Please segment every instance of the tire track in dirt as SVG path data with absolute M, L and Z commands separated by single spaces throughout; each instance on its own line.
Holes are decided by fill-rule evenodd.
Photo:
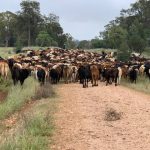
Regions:
M 80 84 L 76 84 L 62 85 L 58 86 L 57 93 L 60 98 L 58 106 L 58 110 L 55 116 L 56 131 L 53 138 L 54 143 L 50 149 L 57 150 L 125 150 L 129 149 L 134 150 L 149 150 L 150 146 L 150 96 L 121 86 L 116 87 L 112 85 L 107 87 L 102 83 L 97 87 L 91 87 L 91 86 L 87 89 L 83 89 Z M 121 120 L 108 122 L 104 120 L 106 110 L 110 108 L 114 108 L 117 112 L 122 112 L 122 116 Z

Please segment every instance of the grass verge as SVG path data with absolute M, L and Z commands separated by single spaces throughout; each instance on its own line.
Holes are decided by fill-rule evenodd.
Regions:
M 22 150 L 48 150 L 50 145 L 52 142 L 51 138 L 54 131 L 53 118 L 53 114 L 55 111 L 55 98 L 51 98 L 49 99 L 42 99 L 41 101 L 37 101 L 37 103 L 32 107 L 31 112 L 25 113 L 22 117 L 22 127 L 18 128 L 15 133 L 9 136 L 2 138 L 5 139 L 3 142 L 2 144 L 1 142 L 0 149 L 9 150 L 21 149 Z
M 19 85 L 16 87 L 12 87 L 10 93 L 10 94 L 12 98 L 8 97 L 7 101 L 11 100 L 11 102 L 5 102 L 8 103 L 4 105 L 8 111 L 0 116 L 2 116 L 2 119 L 6 114 L 10 114 L 14 111 L 20 109 L 22 105 L 26 102 L 27 102 L 27 99 L 31 99 L 31 97 L 36 98 L 39 100 L 34 102 L 36 103 L 29 105 L 31 106 L 24 111 L 20 113 L 20 118 L 12 128 L 11 131 L 5 134 L 1 135 L 2 136 L 0 139 L 3 139 L 0 144 L 0 149 L 9 150 L 19 149 L 26 150 L 48 150 L 51 143 L 52 143 L 51 140 L 52 134 L 54 130 L 53 119 L 53 114 L 55 111 L 55 96 L 52 88 L 50 84 L 47 84 L 43 86 L 37 86 L 37 81 L 36 83 L 34 79 L 30 78 L 25 82 L 25 84 L 22 90 Z M 15 98 L 15 103 L 11 103 L 14 98 Z M 2 110 L 0 110 L 0 113 L 2 113 Z M 17 94 L 18 96 L 16 100 L 16 98 Z M 13 92 L 18 91 L 15 93 Z M 36 92 L 39 91 L 41 92 Z
M 126 86 L 127 87 L 131 88 L 138 91 L 143 92 L 147 94 L 150 94 L 150 80 L 148 78 L 142 77 L 139 76 L 136 84 L 132 83 L 130 83 L 130 82 L 126 80 L 122 80 L 122 85 Z
M 25 83 L 22 88 L 19 84 L 17 86 L 13 86 L 13 84 L 9 89 L 8 94 L 6 99 L 0 106 L 0 120 L 5 118 L 7 117 L 14 112 L 20 109 L 21 109 L 22 106 L 27 102 L 33 99 L 31 98 L 34 97 L 36 88 L 38 85 L 38 83 L 32 78 L 28 78 L 25 82 Z

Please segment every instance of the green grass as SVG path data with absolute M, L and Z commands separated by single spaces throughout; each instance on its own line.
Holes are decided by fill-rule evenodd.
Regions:
M 10 139 L 7 139 L 0 147 L 0 149 L 9 150 L 17 150 L 15 149 L 22 150 L 45 150 L 49 149 L 48 147 L 50 143 L 50 141 L 49 139 L 52 135 L 53 131 L 53 127 L 51 123 L 50 119 L 48 119 L 49 116 L 41 115 L 37 115 L 30 118 L 28 118 L 25 123 L 24 128 L 22 132 L 16 136 Z
M 38 83 L 32 78 L 28 78 L 25 82 L 22 88 L 20 85 L 21 84 L 19 84 L 15 86 L 12 85 L 9 89 L 7 98 L 6 98 L 5 102 L 0 105 L 0 120 L 5 118 L 14 112 L 20 109 L 21 109 L 21 107 L 28 101 L 33 99 L 30 98 L 34 97 L 35 93 Z
M 122 80 L 122 85 L 126 86 L 127 87 L 131 88 L 138 91 L 143 92 L 147 94 L 150 94 L 150 80 L 148 78 L 142 77 L 139 76 L 136 84 L 132 83 L 128 82 L 130 81 Z
M 115 52 L 118 50 L 114 49 L 108 49 L 101 48 L 97 49 L 91 49 L 87 50 L 87 51 L 99 53 L 102 53 L 102 51 L 106 52 L 106 53 L 114 51 Z
M 5 141 L 0 145 L 0 149 L 9 150 L 48 150 L 50 145 L 52 142 L 51 138 L 53 134 L 54 130 L 53 118 L 53 114 L 55 111 L 55 98 L 52 98 L 48 99 L 43 99 L 40 101 L 38 101 L 38 105 L 35 104 L 32 108 L 32 112 L 29 112 L 29 114 L 24 114 L 26 115 L 22 117 L 23 121 L 23 126 L 16 131 L 18 132 L 9 137 L 4 137 Z
M 14 51 L 13 53 L 14 48 L 12 47 L 6 47 L 8 48 L 4 47 L 0 47 L 0 56 L 3 58 L 7 59 L 8 57 L 9 56 L 14 55 Z

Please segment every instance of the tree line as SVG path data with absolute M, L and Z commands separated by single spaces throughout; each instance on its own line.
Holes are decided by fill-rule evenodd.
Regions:
M 68 34 L 65 34 L 59 22 L 59 17 L 54 14 L 50 13 L 48 16 L 44 15 L 41 14 L 40 9 L 40 3 L 36 1 L 31 1 L 23 0 L 20 4 L 21 10 L 15 13 L 9 11 L 3 12 L 0 13 L 0 46 L 11 47 L 18 45 L 27 46 L 33 46 L 37 45 L 42 47 L 43 46 L 56 46 L 63 47 L 68 38 Z
M 121 50 L 127 50 L 131 52 L 133 51 L 137 52 L 142 53 L 147 46 L 150 47 L 150 0 L 139 0 L 132 4 L 131 5 L 129 9 L 122 9 L 120 13 L 120 16 L 109 22 L 109 24 L 105 26 L 105 31 L 101 32 L 99 37 L 96 38 L 89 41 L 85 41 L 85 40 L 80 42 L 79 47 L 96 48 L 106 48 L 119 49 L 121 53 Z

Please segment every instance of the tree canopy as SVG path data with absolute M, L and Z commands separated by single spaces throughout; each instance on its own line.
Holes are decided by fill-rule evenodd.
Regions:
M 41 14 L 40 9 L 40 3 L 36 1 L 30 0 L 31 1 L 25 0 L 23 0 L 20 4 L 21 10 L 15 13 L 9 12 L 10 11 L 2 12 L 0 14 L 0 46 L 6 46 L 6 47 L 10 46 L 14 46 L 18 44 L 18 40 L 23 46 L 33 46 L 39 44 L 37 45 L 44 46 L 56 46 L 63 47 L 63 46 L 67 39 L 67 35 L 63 32 L 63 28 L 61 26 L 59 22 L 59 17 L 54 14 L 50 12 L 48 16 L 44 15 Z

